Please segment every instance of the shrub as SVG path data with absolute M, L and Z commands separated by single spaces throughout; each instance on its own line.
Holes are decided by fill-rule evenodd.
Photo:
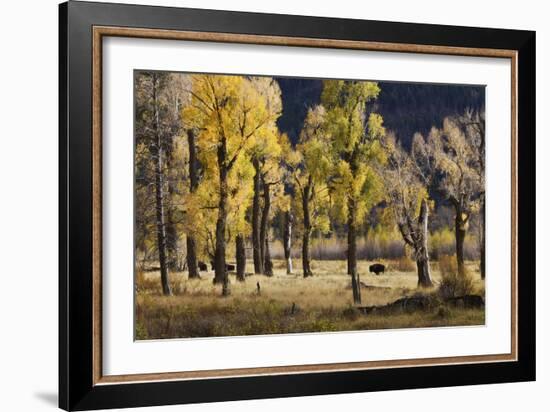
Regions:
M 371 260 L 380 259 L 395 259 L 405 255 L 405 248 L 401 236 L 396 228 L 397 227 L 390 229 L 379 224 L 379 225 L 368 231 L 366 238 L 363 238 L 362 244 L 358 244 L 358 257 L 361 259 Z
M 438 260 L 440 273 L 443 275 L 457 272 L 457 262 L 455 257 L 450 255 L 440 255 Z
M 394 231 L 386 232 L 381 229 L 368 232 L 367 236 L 359 236 L 357 239 L 357 259 L 362 260 L 391 259 L 395 259 L 405 255 L 405 249 L 404 244 L 399 234 Z M 312 260 L 346 260 L 347 242 L 345 237 L 332 236 L 328 237 L 322 236 L 312 236 L 310 250 Z M 270 251 L 272 259 L 284 259 L 284 250 L 280 240 L 274 240 L 270 245 Z M 301 258 L 301 238 L 297 237 L 293 242 L 293 248 L 291 253 L 293 258 Z
M 184 282 L 178 281 L 174 282 L 170 282 L 172 283 L 172 293 L 175 295 L 183 295 L 187 293 L 187 286 Z
M 438 230 L 431 232 L 429 238 L 429 247 L 431 255 L 434 259 L 438 259 L 441 256 L 454 254 L 456 250 L 455 243 L 455 233 L 453 228 L 447 227 L 443 227 Z M 464 243 L 464 259 L 471 260 L 479 259 L 479 242 L 477 237 L 472 231 L 467 233 Z
M 408 257 L 406 256 L 402 256 L 394 261 L 391 265 L 394 270 L 404 272 L 408 272 L 416 270 L 416 265 L 414 261 Z
M 159 288 L 159 282 L 147 276 L 144 270 L 140 269 L 136 269 L 135 280 L 135 287 L 137 292 L 154 291 Z
M 135 275 L 135 279 L 136 285 L 138 285 L 139 286 L 144 284 L 145 278 L 144 272 L 142 268 L 137 268 L 136 271 Z
M 454 231 L 448 227 L 444 227 L 440 229 L 431 233 L 429 237 L 429 246 L 432 257 L 436 259 L 444 255 L 448 255 L 453 253 L 455 249 L 455 238 Z
M 443 298 L 446 298 L 462 296 L 472 294 L 473 290 L 473 282 L 470 275 L 466 273 L 464 275 L 460 275 L 456 272 L 451 273 L 442 275 L 442 279 L 439 288 L 439 292 Z
M 343 239 L 336 237 L 325 238 L 321 237 L 322 238 L 313 238 L 311 242 L 311 250 L 310 248 L 311 257 L 316 260 L 341 260 L 346 259 L 346 255 L 347 245 L 345 239 Z M 358 247 L 359 250 L 359 244 Z
M 436 317 L 442 319 L 446 319 L 450 317 L 451 316 L 451 312 L 449 308 L 443 305 L 441 305 L 440 307 L 439 305 L 436 315 Z
M 355 307 L 351 306 L 349 306 L 343 310 L 342 314 L 345 319 L 353 321 L 359 318 L 360 314 L 359 310 Z
M 136 325 L 135 332 L 135 336 L 136 340 L 144 340 L 148 338 L 148 336 L 147 331 L 145 327 L 141 322 L 137 322 Z
M 439 258 L 439 268 L 441 275 L 441 282 L 439 288 L 439 292 L 442 298 L 446 299 L 448 298 L 462 296 L 472 294 L 474 289 L 474 283 L 469 273 L 465 273 L 462 275 L 458 273 L 456 259 L 452 256 L 444 255 Z

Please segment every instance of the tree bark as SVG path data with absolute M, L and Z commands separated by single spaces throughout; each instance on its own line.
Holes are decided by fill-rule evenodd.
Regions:
M 429 261 L 428 246 L 428 209 L 427 202 L 424 198 L 421 203 L 421 207 L 418 224 L 420 233 L 418 241 L 419 244 L 416 251 L 416 256 L 418 280 L 418 285 L 422 287 L 429 287 L 433 286 L 431 278 Z
M 265 251 L 264 266 L 265 275 L 268 276 L 273 276 L 273 264 L 271 258 L 270 252 L 269 241 L 268 237 L 266 237 Z
M 291 252 L 292 227 L 293 221 L 293 217 L 291 211 L 286 211 L 284 215 L 284 225 L 283 242 L 284 252 L 286 264 L 286 274 L 292 274 L 293 272 Z
M 302 245 L 302 259 L 303 273 L 303 277 L 305 278 L 313 276 L 312 269 L 311 271 L 310 265 L 309 244 L 310 236 L 308 232 L 304 230 Z
M 166 244 L 166 259 L 169 270 L 175 271 L 179 271 L 179 254 L 178 235 L 176 225 L 173 218 L 173 210 L 170 206 L 170 200 L 174 198 L 175 189 L 174 184 L 168 176 L 166 185 L 167 189 L 167 193 L 163 193 L 164 201 Z M 166 165 L 165 169 L 169 172 L 172 168 L 170 150 L 163 149 L 165 163 Z
M 192 128 L 187 131 L 188 140 L 189 160 L 190 193 L 194 193 L 198 186 L 197 160 L 195 138 L 195 132 Z M 188 233 L 186 242 L 187 246 L 187 262 L 189 278 L 201 278 L 198 270 L 196 248 L 196 243 L 193 235 Z
M 164 201 L 163 186 L 164 182 L 163 169 L 163 155 L 162 142 L 159 124 L 158 77 L 154 75 L 153 80 L 153 92 L 154 116 L 153 127 L 155 134 L 156 155 L 155 170 L 155 189 L 156 211 L 157 241 L 161 278 L 162 291 L 164 295 L 172 295 L 170 286 L 166 253 L 166 235 L 165 218 Z
M 429 287 L 433 286 L 431 279 L 430 272 L 429 261 L 426 259 L 421 259 L 416 261 L 417 266 L 418 282 L 418 286 L 423 287 Z
M 361 295 L 359 275 L 357 271 L 357 259 L 356 236 L 356 207 L 354 199 L 349 198 L 348 203 L 348 248 L 347 253 L 348 269 L 352 279 L 352 288 L 354 303 L 357 304 L 361 304 Z
M 455 235 L 456 251 L 456 255 L 458 272 L 461 276 L 465 274 L 464 253 L 464 242 L 466 234 L 466 229 L 467 219 L 463 215 L 461 208 L 457 207 L 456 209 L 455 222 Z
M 310 177 L 302 192 L 303 223 L 304 229 L 303 228 L 302 251 L 302 257 L 303 277 L 306 278 L 314 275 L 313 274 L 310 265 L 311 262 L 310 257 L 310 245 L 309 245 L 311 233 L 311 220 L 309 206 L 311 186 L 311 177 Z
M 253 183 L 254 193 L 253 197 L 252 218 L 252 240 L 253 252 L 254 272 L 257 274 L 263 274 L 263 257 L 261 253 L 262 249 L 260 238 L 260 219 L 261 209 L 260 202 L 261 178 L 260 163 L 257 158 L 253 158 L 252 162 L 255 170 L 255 173 Z
M 188 275 L 189 279 L 200 279 L 200 275 L 198 269 L 196 249 L 196 245 L 194 237 L 188 235 L 186 241 L 187 254 L 186 258 L 188 269 Z
M 216 225 L 216 244 L 214 260 L 215 272 L 214 283 L 220 283 L 223 285 L 222 290 L 222 295 L 227 297 L 230 293 L 230 289 L 225 257 L 226 249 L 226 244 L 225 237 L 227 217 L 228 183 L 227 182 L 228 168 L 226 164 L 227 154 L 226 140 L 223 136 L 217 150 L 217 159 L 218 163 L 220 188 L 218 210 L 218 215 Z
M 273 275 L 271 258 L 270 260 L 268 237 L 268 229 L 269 217 L 271 202 L 270 189 L 270 185 L 263 181 L 263 209 L 261 218 L 260 235 L 260 241 L 261 247 L 260 251 L 261 255 L 261 259 L 263 263 L 263 273 L 268 276 L 272 276 Z
M 238 234 L 236 237 L 236 266 L 237 272 L 236 277 L 238 281 L 245 281 L 246 256 L 245 245 L 245 240 L 243 234 Z

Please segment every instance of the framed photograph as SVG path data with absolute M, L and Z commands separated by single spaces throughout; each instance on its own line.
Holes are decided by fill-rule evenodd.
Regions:
M 80 410 L 523 381 L 535 380 L 535 32 L 523 31 L 82 2 L 60 4 L 60 156 L 59 401 L 61 409 Z

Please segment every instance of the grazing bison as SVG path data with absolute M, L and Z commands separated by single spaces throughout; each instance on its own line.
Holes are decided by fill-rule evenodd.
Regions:
M 379 263 L 376 263 L 371 265 L 370 264 L 369 269 L 370 273 L 374 273 L 377 275 L 381 274 L 379 273 L 384 273 L 385 269 L 385 267 L 384 265 Z
M 208 270 L 207 265 L 207 264 L 201 261 L 198 262 L 198 267 L 199 271 L 203 271 L 204 272 Z

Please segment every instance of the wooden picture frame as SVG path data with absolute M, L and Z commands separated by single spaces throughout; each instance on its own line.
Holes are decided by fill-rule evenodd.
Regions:
M 281 397 L 535 380 L 535 47 L 535 32 L 279 15 L 82 2 L 60 4 L 59 44 L 60 130 L 59 184 L 60 188 L 59 306 L 59 407 L 68 410 L 78 410 Z M 102 202 L 102 110 L 102 39 L 107 36 L 158 39 L 362 50 L 444 55 L 510 58 L 512 70 L 512 93 L 510 115 L 512 138 L 511 176 L 512 186 L 511 337 L 511 353 L 504 354 L 286 366 L 107 376 L 102 375 Z

